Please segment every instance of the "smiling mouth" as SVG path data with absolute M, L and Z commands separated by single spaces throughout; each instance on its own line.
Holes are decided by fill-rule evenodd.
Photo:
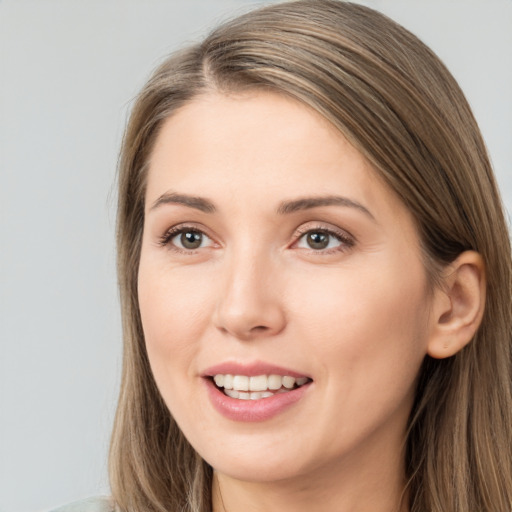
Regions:
M 246 400 L 256 400 L 268 398 L 281 393 L 286 393 L 312 382 L 311 378 L 305 377 L 298 377 L 275 375 L 263 375 L 253 376 L 222 374 L 216 374 L 212 378 L 217 388 L 227 396 L 235 399 Z

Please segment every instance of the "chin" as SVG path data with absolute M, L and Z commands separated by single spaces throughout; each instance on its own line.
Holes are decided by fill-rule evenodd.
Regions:
M 304 441 L 286 445 L 286 441 L 290 442 L 290 436 L 286 436 L 287 440 L 280 435 L 266 436 L 259 436 L 253 432 L 252 440 L 240 438 L 232 440 L 232 444 L 222 446 L 222 439 L 213 451 L 210 444 L 206 450 L 197 449 L 199 455 L 213 468 L 216 473 L 241 481 L 259 483 L 267 483 L 297 479 L 313 473 L 324 465 L 328 464 L 328 460 L 319 460 L 319 457 L 303 449 Z
M 246 482 L 257 483 L 265 483 L 280 482 L 300 478 L 308 472 L 302 470 L 292 461 L 274 462 L 270 464 L 264 454 L 260 454 L 257 460 L 243 461 L 223 461 L 218 464 L 213 466 L 214 471 L 219 475 L 223 475 L 232 479 Z

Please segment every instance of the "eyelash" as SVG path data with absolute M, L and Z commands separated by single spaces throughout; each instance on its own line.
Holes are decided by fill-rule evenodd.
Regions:
M 190 232 L 198 233 L 212 240 L 204 231 L 194 226 L 184 225 L 180 225 L 172 228 L 167 231 L 164 235 L 160 237 L 159 245 L 166 247 L 173 251 L 180 253 L 189 255 L 191 254 L 195 254 L 197 250 L 189 249 L 184 249 L 177 246 L 171 243 L 172 239 L 179 235 L 183 233 Z
M 321 233 L 327 235 L 336 239 L 341 245 L 330 249 L 324 249 L 316 250 L 312 248 L 308 249 L 313 253 L 323 255 L 327 255 L 339 252 L 344 252 L 349 250 L 355 245 L 355 241 L 353 237 L 342 231 L 334 230 L 321 225 L 314 227 L 309 227 L 305 229 L 298 228 L 294 236 L 295 239 L 292 245 L 296 245 L 309 233 Z M 189 255 L 195 254 L 198 250 L 190 249 L 183 249 L 171 243 L 172 239 L 183 233 L 190 232 L 198 233 L 212 240 L 204 231 L 194 226 L 183 225 L 179 225 L 168 230 L 159 240 L 159 246 L 168 247 L 171 251 Z
M 355 238 L 340 230 L 335 230 L 331 228 L 327 228 L 324 226 L 319 225 L 314 227 L 300 228 L 297 230 L 293 246 L 298 243 L 309 233 L 319 233 L 327 235 L 337 240 L 341 244 L 338 246 L 330 249 L 316 250 L 312 248 L 308 249 L 313 253 L 323 255 L 329 255 L 335 253 L 349 251 L 355 244 Z

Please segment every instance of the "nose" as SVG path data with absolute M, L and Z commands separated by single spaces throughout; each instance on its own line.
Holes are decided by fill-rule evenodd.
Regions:
M 248 341 L 277 335 L 285 328 L 286 318 L 283 300 L 284 296 L 280 286 L 279 269 L 273 267 L 270 258 L 233 258 L 230 263 L 226 265 L 224 275 L 222 276 L 218 303 L 214 313 L 214 324 L 221 331 L 243 341 Z

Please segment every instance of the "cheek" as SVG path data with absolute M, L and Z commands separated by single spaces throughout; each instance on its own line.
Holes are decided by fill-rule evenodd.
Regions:
M 375 377 L 392 381 L 396 380 L 396 368 L 405 368 L 405 372 L 399 373 L 407 380 L 413 379 L 426 352 L 427 299 L 424 273 L 422 267 L 405 270 L 399 264 L 387 265 L 370 265 L 357 271 L 344 269 L 321 278 L 317 274 L 315 280 L 304 279 L 302 289 L 297 289 L 292 292 L 297 313 L 293 315 L 299 320 L 298 332 L 309 333 L 307 340 L 325 367 L 326 373 L 332 376 L 336 367 L 348 383 L 347 375 L 351 375 L 368 383 Z
M 207 283 L 198 282 L 190 272 L 174 272 L 163 265 L 152 264 L 143 257 L 139 269 L 138 288 L 140 312 L 148 355 L 153 372 L 158 385 L 162 390 L 161 381 L 173 378 L 195 370 L 191 363 L 197 350 L 209 317 L 209 308 L 211 293 Z
M 296 291 L 294 295 L 298 321 L 295 338 L 303 353 L 309 355 L 317 372 L 315 376 L 316 383 L 324 399 L 318 401 L 316 414 L 324 432 L 325 449 L 336 449 L 342 451 L 350 440 L 363 439 L 381 425 L 391 425 L 390 432 L 401 434 L 412 406 L 418 372 L 426 352 L 425 307 L 426 298 L 421 280 L 413 280 L 398 270 L 388 272 L 366 271 L 351 273 L 340 272 L 323 281 L 316 281 L 316 286 L 305 293 Z

